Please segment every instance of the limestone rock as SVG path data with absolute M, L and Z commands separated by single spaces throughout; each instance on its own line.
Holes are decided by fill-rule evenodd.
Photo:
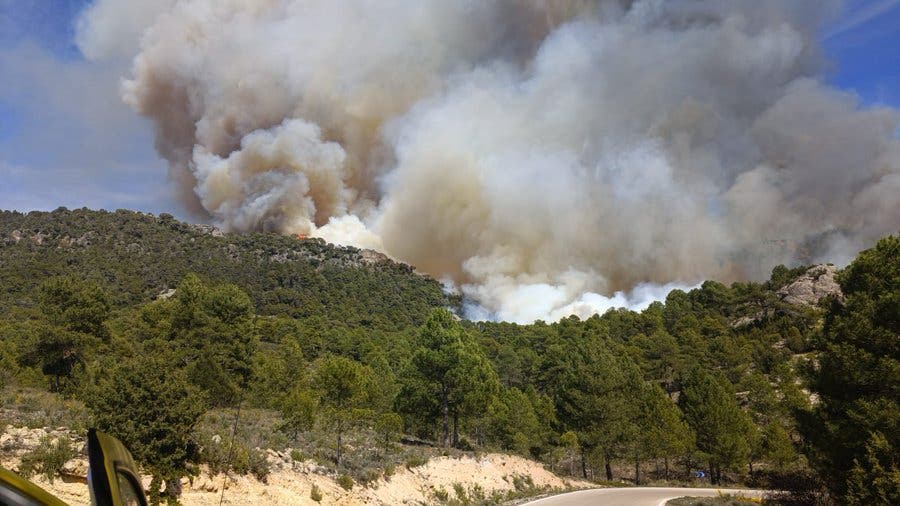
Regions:
M 38 233 L 33 234 L 30 238 L 33 243 L 37 245 L 43 245 L 45 240 L 50 238 L 50 234 L 41 232 L 36 232 Z
M 215 237 L 224 237 L 224 232 L 220 229 L 212 225 L 204 224 L 192 224 L 188 226 L 195 231 L 203 235 L 209 235 Z
M 88 473 L 88 462 L 82 458 L 77 458 L 68 461 L 63 466 L 61 470 L 61 474 L 72 477 L 86 478 Z
M 176 291 L 176 289 L 172 288 L 174 289 L 168 289 L 163 291 L 159 293 L 156 297 L 157 300 L 165 300 L 170 298 L 175 295 Z
M 814 306 L 818 304 L 820 300 L 829 295 L 835 295 L 842 300 L 842 292 L 835 278 L 838 269 L 832 265 L 817 265 L 812 267 L 794 281 L 778 290 L 777 295 L 786 303 L 798 305 Z
M 360 251 L 360 256 L 361 260 L 364 265 L 373 265 L 381 263 L 386 263 L 390 262 L 390 258 L 386 255 L 377 251 L 369 249 L 364 249 Z

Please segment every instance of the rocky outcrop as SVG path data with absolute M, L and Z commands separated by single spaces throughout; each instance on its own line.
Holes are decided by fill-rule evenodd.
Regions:
M 59 476 L 68 483 L 77 482 L 84 483 L 88 473 L 88 463 L 86 457 L 84 437 L 65 428 L 53 428 L 47 427 L 39 428 L 17 427 L 7 424 L 0 435 L 0 465 L 16 472 L 21 464 L 22 458 L 39 447 L 48 443 L 57 444 L 58 440 L 63 439 L 69 442 L 73 457 L 65 463 L 59 471 Z
M 173 288 L 171 288 L 161 292 L 156 296 L 156 300 L 165 300 L 169 299 L 175 295 L 177 290 Z
M 841 300 L 842 296 L 841 289 L 835 278 L 838 269 L 832 265 L 817 265 L 812 267 L 792 282 L 779 289 L 776 293 L 783 302 L 796 305 L 815 306 L 826 296 L 835 295 Z
M 82 453 L 84 449 L 84 439 L 66 428 L 52 428 L 48 427 L 40 428 L 17 427 L 7 424 L 0 435 L 0 455 L 7 457 L 13 456 L 18 457 L 38 447 L 47 436 L 53 440 L 61 437 L 68 438 L 73 444 L 73 450 L 77 453 Z
M 364 265 L 374 265 L 382 263 L 388 263 L 392 260 L 388 256 L 380 252 L 373 250 L 368 249 L 364 249 L 360 251 L 360 259 Z
M 57 243 L 58 247 L 67 248 L 74 246 L 89 247 L 96 241 L 98 237 L 97 233 L 93 231 L 89 231 L 76 238 L 66 235 L 61 237 L 55 236 L 51 233 L 39 231 L 29 234 L 18 229 L 10 232 L 2 242 L 9 245 L 20 243 L 23 239 L 27 239 L 36 245 L 41 246 L 47 243 L 58 239 Z
M 735 320 L 731 323 L 731 327 L 737 329 L 745 327 L 751 325 L 755 324 L 762 320 L 764 316 L 764 312 L 760 312 L 752 315 L 743 316 Z
M 59 247 L 66 248 L 74 246 L 87 247 L 91 246 L 97 238 L 96 232 L 92 231 L 88 231 L 78 238 L 74 238 L 67 235 L 63 237 L 59 240 Z
M 212 225 L 204 224 L 189 224 L 188 226 L 190 229 L 203 235 L 209 235 L 215 237 L 224 237 L 225 233 L 220 229 Z

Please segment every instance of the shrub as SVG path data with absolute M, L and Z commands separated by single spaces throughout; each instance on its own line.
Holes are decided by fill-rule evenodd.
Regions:
M 767 489 L 775 491 L 767 496 L 767 501 L 772 504 L 789 505 L 828 504 L 826 497 L 825 485 L 817 475 L 811 470 L 806 469 L 796 470 L 773 470 L 756 471 L 748 484 L 754 488 Z
M 476 447 L 467 437 L 461 436 L 457 445 L 456 449 L 463 451 L 475 451 Z
M 407 458 L 405 464 L 408 469 L 412 469 L 424 465 L 428 462 L 428 458 L 424 456 L 420 455 L 414 455 Z
M 375 430 L 379 436 L 380 442 L 385 450 L 389 449 L 391 445 L 401 434 L 403 427 L 403 421 L 399 414 L 393 413 L 385 413 L 377 416 L 375 423 Z
M 481 504 L 485 502 L 485 492 L 483 488 L 480 484 L 475 483 L 471 487 L 468 492 L 470 501 L 477 504 Z
M 270 471 L 270 465 L 267 460 L 264 452 L 258 449 L 252 449 L 238 441 L 234 441 L 234 448 L 229 452 L 229 444 L 218 443 L 210 438 L 202 441 L 202 448 L 200 454 L 200 463 L 206 463 L 209 467 L 210 473 L 214 474 L 232 471 L 241 475 L 251 474 L 261 482 L 265 482 Z
M 52 483 L 55 476 L 69 460 L 75 456 L 71 441 L 66 437 L 53 438 L 46 434 L 41 439 L 39 446 L 22 456 L 19 472 L 26 478 L 39 473 Z
M 290 453 L 290 456 L 292 460 L 297 462 L 301 462 L 305 460 L 305 455 L 300 450 L 296 449 L 292 449 Z
M 266 453 L 257 449 L 253 449 L 249 451 L 248 466 L 248 472 L 262 482 L 265 483 L 270 472 L 270 465 L 266 457 Z
M 342 474 L 337 477 L 337 482 L 343 489 L 347 490 L 351 490 L 354 485 L 354 481 L 352 477 L 347 474 Z
M 357 480 L 361 485 L 366 486 L 370 483 L 377 481 L 381 477 L 381 473 L 378 469 L 368 468 L 357 473 L 355 473 Z
M 200 449 L 198 457 L 199 463 L 204 463 L 208 465 L 210 474 L 213 475 L 225 472 L 229 470 L 228 461 L 228 444 L 223 444 L 216 439 L 202 435 L 198 438 L 198 442 Z
M 467 494 L 465 489 L 463 485 L 458 482 L 454 482 L 453 485 L 454 491 L 457 497 L 460 501 L 467 502 Z
M 513 485 L 516 491 L 520 492 L 533 490 L 535 487 L 533 480 L 531 476 L 523 475 L 513 475 Z
M 313 484 L 310 493 L 310 497 L 313 501 L 317 502 L 321 502 L 323 498 L 323 494 L 320 488 L 315 484 Z

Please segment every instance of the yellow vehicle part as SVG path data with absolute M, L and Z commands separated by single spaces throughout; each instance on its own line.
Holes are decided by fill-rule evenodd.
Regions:
M 13 473 L 7 470 L 0 468 L 0 504 L 12 506 L 67 506 L 66 503 L 57 498 L 36 485 Z
M 147 506 L 147 500 L 143 492 L 139 472 L 130 453 L 120 441 L 94 429 L 89 429 L 88 434 L 88 455 L 90 471 L 88 481 L 91 494 L 92 504 L 99 506 Z

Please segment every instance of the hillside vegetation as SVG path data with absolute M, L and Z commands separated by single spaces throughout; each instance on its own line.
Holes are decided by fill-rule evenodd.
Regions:
M 539 460 L 557 473 L 593 480 L 625 480 L 640 484 L 665 481 L 734 482 L 794 491 L 788 501 L 892 502 L 898 494 L 898 325 L 900 282 L 900 238 L 886 237 L 835 278 L 834 267 L 775 268 L 768 282 L 723 284 L 709 281 L 691 292 L 674 291 L 641 313 L 619 309 L 586 319 L 527 325 L 462 321 L 451 313 L 459 302 L 443 294 L 439 283 L 373 253 L 269 234 L 234 236 L 141 213 L 58 210 L 52 213 L 0 213 L 0 358 L 6 390 L 2 416 L 17 423 L 99 427 L 123 439 L 153 479 L 153 499 L 177 500 L 182 475 L 230 471 L 265 480 L 273 463 L 264 449 L 277 449 L 295 461 L 314 460 L 347 487 L 389 479 L 398 467 L 416 468 L 435 455 L 500 450 Z M 241 417 L 234 446 L 227 438 L 240 405 Z M 436 503 L 452 500 L 446 490 L 432 497 Z
M 414 275 L 410 266 L 392 261 L 376 253 L 325 244 L 321 239 L 299 239 L 278 234 L 225 235 L 212 227 L 184 224 L 165 214 L 158 217 L 133 211 L 109 212 L 59 209 L 50 213 L 34 212 L 26 214 L 0 211 L 0 246 L 3 255 L 0 264 L 0 311 L 19 311 L 36 305 L 36 287 L 50 277 L 65 276 L 93 282 L 107 292 L 114 307 L 144 303 L 177 286 L 186 274 L 194 273 L 213 283 L 235 283 L 252 298 L 257 315 L 284 315 L 349 328 L 361 327 L 382 330 L 400 330 L 423 323 L 431 307 L 450 307 L 457 303 L 443 293 L 441 285 L 428 277 Z

